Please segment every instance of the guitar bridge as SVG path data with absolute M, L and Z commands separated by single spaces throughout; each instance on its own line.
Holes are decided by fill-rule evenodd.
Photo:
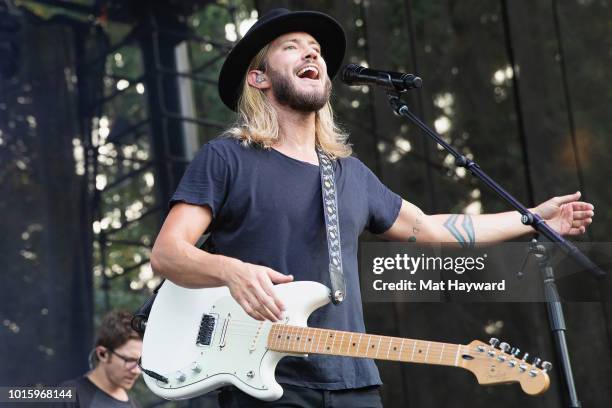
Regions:
M 209 346 L 211 343 L 217 317 L 211 314 L 204 314 L 201 320 L 200 326 L 196 342 L 196 345 L 202 345 Z

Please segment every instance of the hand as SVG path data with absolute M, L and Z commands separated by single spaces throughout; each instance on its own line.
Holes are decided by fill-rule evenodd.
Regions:
M 267 319 L 274 322 L 282 319 L 282 313 L 285 309 L 284 305 L 275 295 L 273 291 L 273 283 L 286 283 L 293 280 L 293 275 L 285 275 L 266 267 L 235 260 L 227 272 L 226 284 L 230 290 L 232 297 L 236 300 L 249 316 L 257 320 L 263 321 Z
M 594 215 L 594 205 L 581 201 L 577 201 L 581 195 L 580 191 L 573 194 L 553 198 L 537 206 L 533 211 L 546 221 L 546 223 L 558 233 L 562 235 L 579 235 L 584 233 L 588 225 L 592 223 L 592 218 Z

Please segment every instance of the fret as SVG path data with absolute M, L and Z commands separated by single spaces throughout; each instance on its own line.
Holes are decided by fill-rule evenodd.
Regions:
M 295 330 L 295 334 L 294 343 L 296 351 L 302 351 L 301 343 L 302 339 L 302 333 L 304 329 L 303 327 L 297 326 L 296 326 Z
M 458 366 L 458 360 L 461 346 L 459 344 L 457 347 L 457 351 L 455 361 L 455 366 Z
M 314 344 L 314 329 L 309 329 L 308 334 L 308 340 L 307 340 L 310 345 L 310 349 L 309 352 L 312 352 Z
M 293 351 L 298 351 L 298 345 L 296 340 L 298 332 L 299 332 L 299 327 L 297 326 L 293 326 L 290 333 L 290 343 L 291 341 Z
M 273 326 L 274 336 L 270 344 L 271 348 L 278 348 L 278 335 L 279 325 L 275 325 Z
M 279 331 L 278 336 L 279 336 L 277 340 L 278 347 L 283 347 L 283 340 L 282 336 L 284 335 L 284 330 L 286 330 L 286 325 L 280 325 L 279 327 Z
M 291 332 L 292 326 L 286 325 L 286 329 L 282 338 L 283 343 L 284 341 L 285 348 L 289 351 L 291 351 L 291 341 L 290 343 Z
M 389 357 L 389 355 L 391 348 L 393 342 L 392 339 L 389 339 L 389 345 L 388 350 L 386 356 L 387 360 Z
M 413 361 L 414 361 L 414 355 L 416 347 L 417 342 L 418 341 L 414 340 L 412 354 L 410 360 Z
M 334 346 L 334 341 L 336 340 L 335 333 L 331 330 L 325 330 L 325 340 L 324 351 L 332 351 Z M 328 346 L 327 343 L 330 339 L 332 343 L 331 346 Z
M 350 338 L 348 344 L 346 353 L 348 354 L 350 349 L 353 335 L 353 333 L 351 333 Z
M 356 354 L 357 356 L 361 353 L 359 353 L 359 348 L 363 335 L 364 334 L 360 334 L 360 337 L 357 344 L 356 349 Z
M 283 338 L 284 333 L 283 333 L 287 326 L 282 324 L 280 325 L 279 326 L 279 331 L 277 341 L 277 347 L 282 348 L 283 348 L 284 343 L 283 342 Z
M 371 340 L 372 336 L 370 335 L 368 335 L 368 343 L 366 347 L 365 354 L 366 358 L 368 355 L 367 353 L 368 353 Z
M 285 336 L 284 337 L 287 349 L 290 351 L 294 351 L 292 349 L 292 345 L 291 338 L 293 326 L 287 326 L 287 332 Z
M 327 342 L 329 338 L 327 334 L 327 331 L 324 332 L 325 341 L 323 347 L 323 353 L 326 349 Z
M 431 342 L 428 342 L 428 343 L 425 356 L 424 361 L 427 361 L 428 357 L 429 350 L 431 345 Z
M 400 350 L 399 352 L 399 356 L 400 360 L 402 358 L 401 355 L 404 345 L 405 339 L 402 339 L 401 344 Z
M 333 352 L 333 348 L 336 337 L 336 333 L 333 331 L 326 331 L 326 335 L 327 337 L 326 342 L 325 344 L 327 345 L 327 341 L 331 339 L 331 346 L 327 346 L 325 348 L 327 351 L 332 352 Z
M 442 344 L 442 349 L 441 349 L 439 362 L 443 361 L 442 360 L 443 353 L 444 351 L 445 343 Z
M 346 332 L 343 331 L 342 333 L 341 331 L 342 335 L 339 342 L 338 349 L 339 350 L 341 350 L 343 340 L 346 333 Z
M 321 339 L 321 331 L 323 330 L 319 329 L 315 329 L 315 334 L 317 330 L 319 333 L 317 335 L 318 337 L 316 349 L 316 352 L 319 352 L 319 346 Z
M 382 336 L 379 336 L 379 340 L 378 344 L 376 348 L 376 356 L 378 357 L 380 350 L 380 345 L 382 340 Z

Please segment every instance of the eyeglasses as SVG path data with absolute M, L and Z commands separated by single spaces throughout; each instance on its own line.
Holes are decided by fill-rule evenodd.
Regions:
M 109 352 L 115 355 L 121 359 L 123 360 L 125 370 L 126 369 L 131 370 L 138 366 L 139 359 L 132 358 L 126 357 L 122 355 L 111 349 L 109 349 Z

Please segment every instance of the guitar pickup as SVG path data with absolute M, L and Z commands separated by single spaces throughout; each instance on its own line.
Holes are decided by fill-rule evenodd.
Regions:
M 202 345 L 207 346 L 211 345 L 212 340 L 215 326 L 217 319 L 215 315 L 209 314 L 204 314 L 201 320 L 197 338 L 196 345 Z

